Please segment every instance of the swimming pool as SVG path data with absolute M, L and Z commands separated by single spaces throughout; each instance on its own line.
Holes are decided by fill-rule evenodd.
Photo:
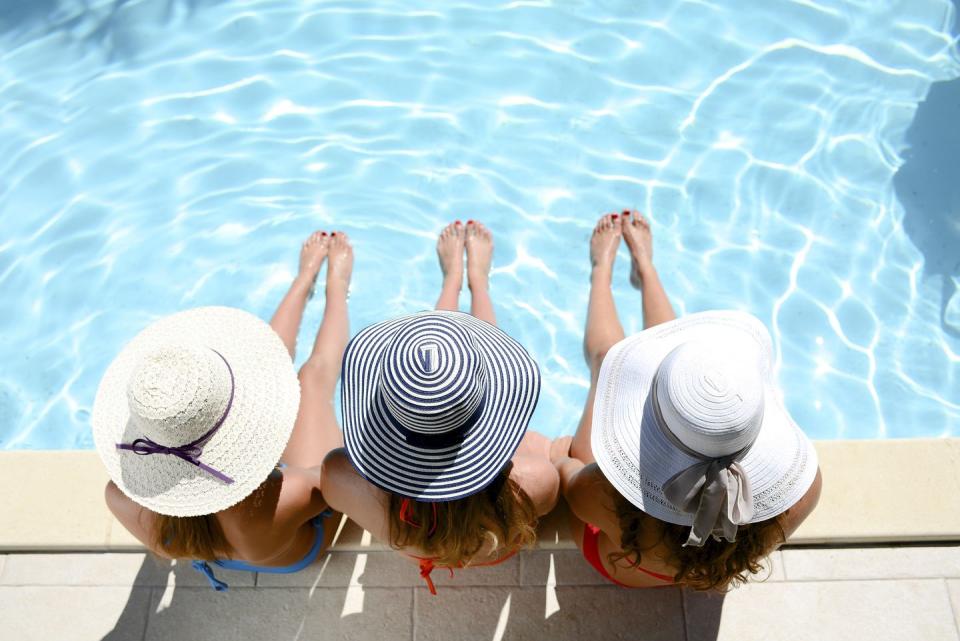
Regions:
M 939 222 L 906 208 L 893 177 L 908 156 L 909 132 L 933 83 L 960 78 L 951 2 L 938 0 L 892 3 L 791 0 L 746 4 L 729 1 L 605 2 L 361 2 L 149 0 L 73 1 L 12 2 L 0 23 L 0 449 L 92 448 L 88 415 L 99 377 L 120 346 L 154 317 L 192 306 L 226 303 L 269 317 L 295 271 L 299 241 L 315 228 L 347 230 L 358 255 L 351 302 L 353 327 L 432 306 L 440 284 L 433 239 L 446 220 L 477 218 L 489 223 L 497 242 L 492 289 L 501 325 L 529 348 L 542 367 L 544 387 L 533 426 L 549 434 L 573 433 L 589 383 L 580 347 L 588 289 L 587 238 L 598 214 L 631 205 L 654 220 L 655 260 L 678 312 L 737 307 L 758 315 L 773 331 L 781 362 L 778 375 L 790 413 L 815 439 L 960 435 L 960 244 L 946 211 Z M 622 250 L 614 289 L 627 332 L 641 328 L 639 297 L 627 284 L 626 254 Z M 303 353 L 320 320 L 320 298 L 308 308 L 299 344 Z M 933 130 L 955 137 L 959 121 L 942 119 Z M 937 253 L 916 236 L 940 242 Z M 934 182 L 948 177 L 919 172 Z

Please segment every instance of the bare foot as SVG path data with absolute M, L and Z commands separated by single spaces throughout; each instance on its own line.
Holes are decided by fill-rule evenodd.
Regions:
M 337 231 L 330 236 L 326 290 L 327 296 L 336 295 L 347 297 L 353 266 L 353 251 L 347 235 L 341 231 Z
M 613 265 L 622 234 L 618 214 L 606 214 L 599 219 L 593 233 L 590 244 L 590 253 L 591 263 L 595 274 L 600 274 L 609 281 L 612 275 Z
M 476 287 L 487 288 L 494 247 L 492 233 L 482 224 L 475 221 L 468 221 L 466 232 L 465 244 L 467 257 L 467 273 L 468 285 L 472 290 Z
M 307 286 L 311 295 L 319 271 L 328 253 L 328 237 L 326 232 L 317 231 L 310 235 L 304 242 L 301 249 L 299 271 L 297 279 Z
M 643 281 L 643 276 L 653 268 L 652 257 L 653 253 L 652 240 L 652 233 L 648 222 L 642 214 L 637 211 L 624 211 L 622 218 L 622 233 L 630 251 L 632 260 L 630 276 L 630 283 L 636 288 L 641 289 Z
M 464 267 L 463 256 L 464 258 L 465 232 L 462 224 L 459 220 L 446 226 L 439 235 L 437 243 L 437 253 L 445 284 L 451 284 L 458 292 L 462 286 Z

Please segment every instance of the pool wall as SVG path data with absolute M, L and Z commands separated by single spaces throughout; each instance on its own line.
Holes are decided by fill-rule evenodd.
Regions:
M 960 540 L 960 438 L 892 440 L 816 441 L 825 486 L 818 508 L 789 541 L 791 545 L 848 544 Z M 107 475 L 94 451 L 25 451 L 0 453 L 0 483 L 6 490 L 0 497 L 0 512 L 3 516 L 0 532 L 0 552 L 31 551 L 136 551 L 143 547 L 111 516 L 102 497 Z M 573 548 L 560 508 L 542 522 L 538 544 L 542 548 Z M 342 550 L 383 548 L 353 524 L 343 527 L 334 547 Z

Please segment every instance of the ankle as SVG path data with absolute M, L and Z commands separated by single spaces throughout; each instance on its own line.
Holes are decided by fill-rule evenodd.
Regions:
M 592 267 L 590 278 L 592 283 L 607 285 L 610 285 L 612 281 L 612 266 L 598 265 L 594 264 Z
M 441 288 L 442 291 L 446 291 L 461 292 L 463 285 L 463 279 L 462 275 L 448 275 L 444 277 Z

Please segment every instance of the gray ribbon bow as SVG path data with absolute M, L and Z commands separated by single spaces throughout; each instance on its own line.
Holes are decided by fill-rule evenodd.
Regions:
M 734 543 L 739 525 L 748 523 L 754 514 L 753 498 L 750 484 L 744 469 L 736 459 L 750 447 L 720 458 L 712 458 L 690 449 L 674 435 L 664 421 L 660 410 L 655 381 L 650 396 L 655 415 L 655 423 L 673 446 L 699 461 L 669 478 L 662 486 L 664 494 L 669 501 L 686 513 L 694 513 L 694 522 L 684 546 L 702 547 L 710 535 L 718 539 L 722 537 Z
M 742 466 L 730 456 L 719 459 L 706 459 L 677 473 L 664 483 L 663 490 L 667 499 L 685 512 L 695 514 L 689 537 L 684 545 L 702 547 L 710 534 L 717 538 L 721 536 L 731 543 L 735 541 L 738 525 L 748 523 L 753 515 L 754 509 L 750 484 Z

